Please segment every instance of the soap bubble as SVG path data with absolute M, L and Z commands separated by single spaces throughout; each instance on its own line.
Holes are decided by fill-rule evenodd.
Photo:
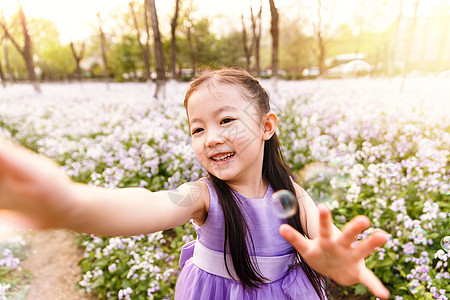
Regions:
M 351 155 L 347 154 L 337 154 L 337 155 L 333 157 L 333 158 L 330 162 L 331 166 L 335 167 L 338 166 L 349 165 L 353 165 L 355 162 Z
M 392 177 L 398 174 L 400 170 L 400 167 L 397 165 L 393 163 L 387 163 L 385 167 L 385 171 L 388 176 Z
M 450 236 L 446 236 L 441 239 L 440 244 L 444 251 L 449 252 L 450 248 Z
M 408 284 L 408 289 L 410 290 L 411 294 L 415 294 L 419 291 L 420 283 L 416 280 L 414 280 Z
M 450 195 L 450 183 L 448 184 L 443 184 L 440 188 L 440 190 L 441 194 L 448 195 Z
M 298 209 L 298 205 L 297 200 L 294 195 L 290 191 L 286 190 L 280 190 L 272 194 L 272 201 L 271 201 L 274 212 L 279 218 L 283 218 L 285 219 L 291 217 L 295 215 Z
M 329 151 L 336 146 L 336 143 L 332 136 L 326 135 L 322 135 L 315 138 L 312 143 L 312 151 L 316 157 L 322 160 L 326 159 L 330 157 L 330 155 Z
M 314 143 L 323 147 L 334 147 L 336 143 L 332 137 L 328 135 L 322 135 L 314 139 Z
M 410 237 L 411 238 L 413 239 L 415 243 L 426 243 L 427 237 L 427 232 L 423 229 L 419 227 L 413 229 L 411 234 Z
M 437 147 L 435 142 L 428 139 L 425 139 L 421 141 L 419 145 L 419 153 L 423 155 L 424 156 L 431 156 L 435 154 L 437 150 Z

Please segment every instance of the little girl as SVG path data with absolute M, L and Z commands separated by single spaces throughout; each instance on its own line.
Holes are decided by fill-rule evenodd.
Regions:
M 175 227 L 192 220 L 198 236 L 197 240 L 183 246 L 180 262 L 181 270 L 175 291 L 175 299 L 325 299 L 324 280 L 326 275 L 344 286 L 362 282 L 378 297 L 387 298 L 390 294 L 380 281 L 364 264 L 365 257 L 387 241 L 380 230 L 357 244 L 352 244 L 358 234 L 369 227 L 369 220 L 361 215 L 346 224 L 341 233 L 332 223 L 330 213 L 326 207 L 317 208 L 311 198 L 294 180 L 283 160 L 276 132 L 277 118 L 270 108 L 268 95 L 258 82 L 246 72 L 232 69 L 224 69 L 202 75 L 192 82 L 184 101 L 187 113 L 194 151 L 201 164 L 208 171 L 208 176 L 197 181 L 181 185 L 177 190 L 153 192 L 140 188 L 107 189 L 75 183 L 68 179 L 54 163 L 23 148 L 0 141 L 0 209 L 7 209 L 23 222 L 36 228 L 64 227 L 80 232 L 112 236 L 150 233 Z M 280 220 L 273 212 L 269 202 L 273 193 L 283 188 L 296 195 L 300 210 L 292 217 Z

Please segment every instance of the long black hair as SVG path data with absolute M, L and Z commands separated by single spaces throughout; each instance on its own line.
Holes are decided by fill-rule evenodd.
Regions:
M 257 263 L 251 259 L 251 253 L 255 253 L 254 245 L 247 222 L 242 213 L 240 200 L 229 186 L 222 180 L 209 173 L 212 182 L 215 188 L 223 211 L 225 222 L 224 259 L 228 273 L 232 277 L 226 259 L 227 248 L 231 256 L 233 265 L 236 275 L 245 288 L 257 288 L 263 284 L 265 279 L 259 270 Z M 270 111 L 269 97 L 267 93 L 258 81 L 245 71 L 227 68 L 203 74 L 192 82 L 184 100 L 185 109 L 191 95 L 204 84 L 213 83 L 231 84 L 239 88 L 244 98 L 254 104 L 260 117 L 264 115 Z M 293 183 L 294 177 L 284 160 L 277 135 L 275 132 L 272 137 L 264 142 L 264 154 L 262 170 L 262 175 L 270 184 L 275 191 L 285 189 L 297 195 Z M 297 252 L 297 260 L 320 298 L 324 299 L 324 291 L 323 284 L 326 279 L 308 266 Z M 307 233 L 303 228 L 300 221 L 300 208 L 295 215 L 287 219 L 287 223 L 307 237 Z M 251 245 L 250 252 L 247 244 Z

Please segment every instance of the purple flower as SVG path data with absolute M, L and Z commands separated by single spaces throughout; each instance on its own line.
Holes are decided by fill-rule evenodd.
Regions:
M 406 255 L 411 255 L 415 253 L 416 251 L 414 244 L 411 242 L 406 243 L 408 244 L 402 245 L 403 250 Z

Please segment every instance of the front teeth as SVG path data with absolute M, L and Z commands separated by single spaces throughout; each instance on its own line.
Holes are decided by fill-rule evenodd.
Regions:
M 223 161 L 229 158 L 235 154 L 233 153 L 232 153 L 219 157 L 213 158 L 213 157 L 211 158 L 215 161 Z

